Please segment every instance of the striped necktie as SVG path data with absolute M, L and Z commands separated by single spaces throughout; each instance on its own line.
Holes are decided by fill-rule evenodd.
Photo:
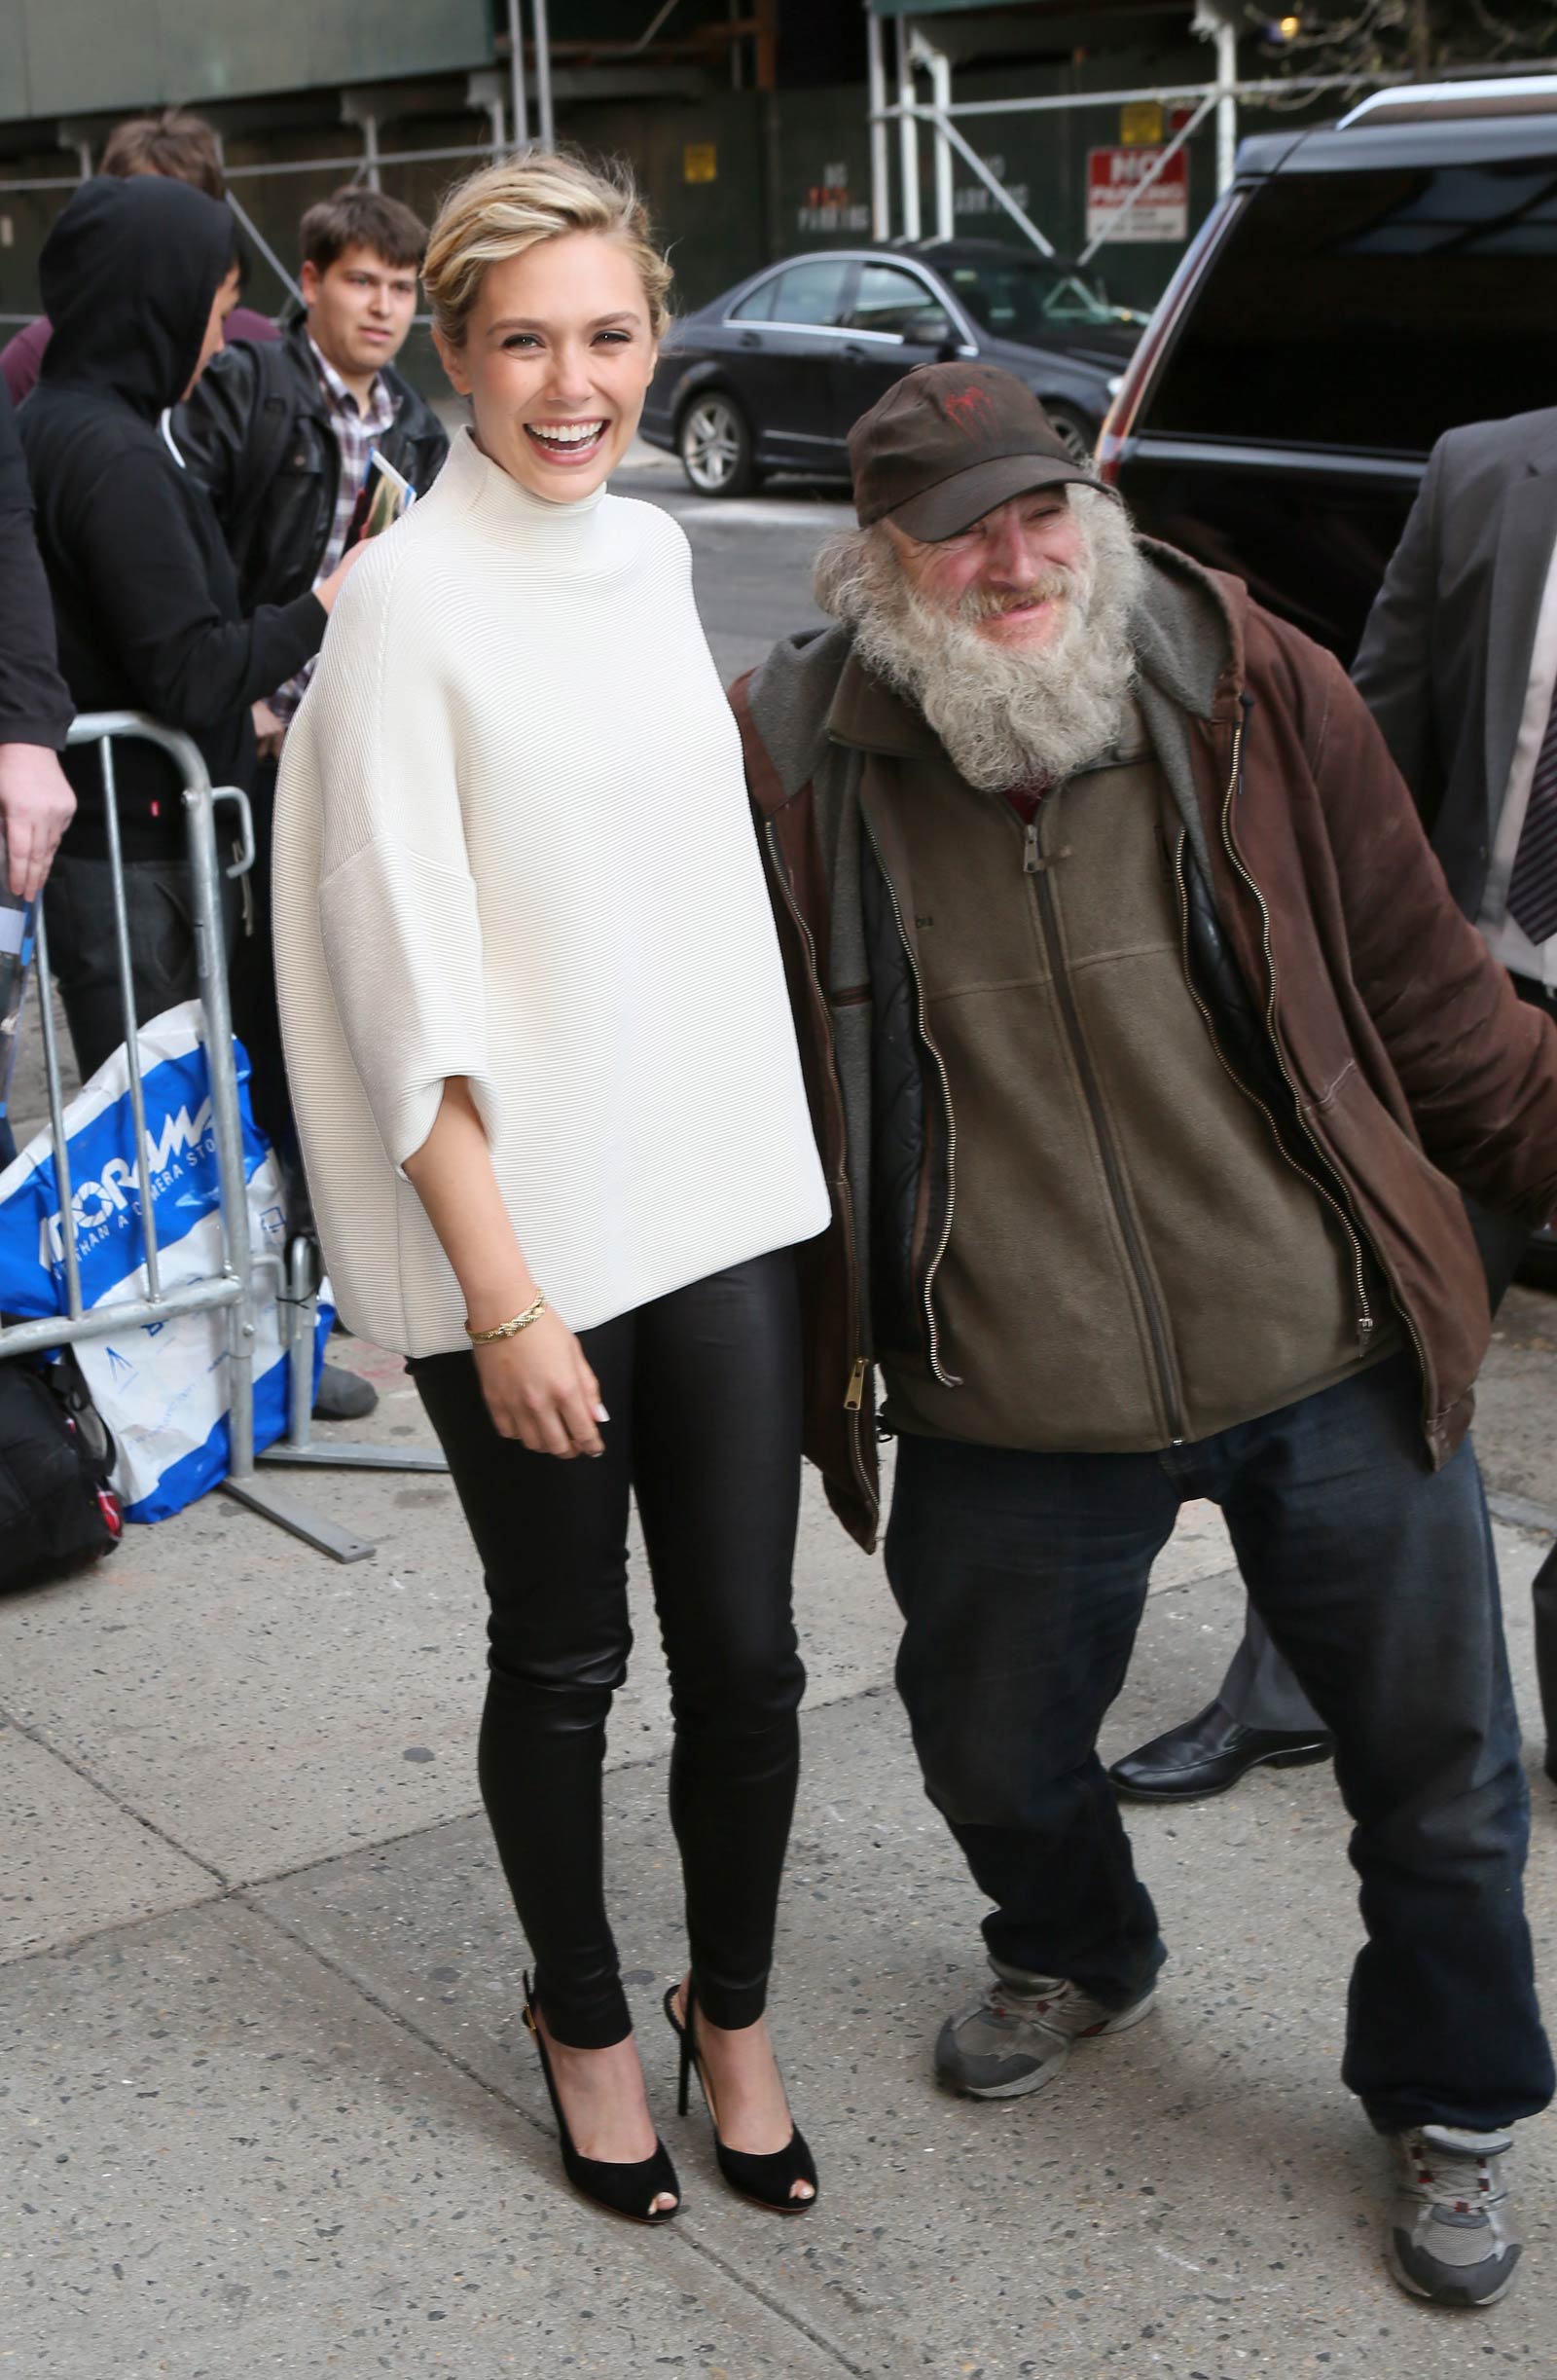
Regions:
M 1532 943 L 1539 946 L 1557 932 L 1557 702 L 1554 698 L 1533 773 L 1529 803 L 1516 853 L 1507 898 L 1507 910 Z

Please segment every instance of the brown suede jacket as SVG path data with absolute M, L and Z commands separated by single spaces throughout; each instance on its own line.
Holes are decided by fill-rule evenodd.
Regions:
M 1377 1262 L 1410 1336 L 1422 1375 L 1425 1449 L 1436 1467 L 1464 1438 L 1490 1327 L 1483 1276 L 1458 1190 L 1536 1227 L 1557 1208 L 1557 1026 L 1523 1003 L 1449 895 L 1407 790 L 1365 706 L 1333 657 L 1252 602 L 1242 583 L 1147 543 L 1148 588 L 1134 628 L 1140 707 L 1180 814 L 1222 948 L 1260 1044 L 1259 1063 L 1278 1066 L 1302 1132 Z M 912 947 L 871 823 L 863 751 L 848 741 L 851 639 L 841 627 L 781 645 L 733 691 L 790 983 L 817 1137 L 834 1198 L 833 1227 L 801 1253 L 808 1315 L 806 1445 L 847 1527 L 868 1549 L 880 1513 L 871 1400 L 870 1247 L 882 1211 L 870 1186 L 882 1129 L 882 1067 L 908 1063 L 923 1092 L 913 1149 L 913 1269 L 933 1344 L 933 1251 L 955 1193 L 955 1129 L 912 983 Z M 884 1017 L 907 982 L 910 1031 Z M 887 902 L 870 900 L 871 871 L 886 879 Z M 896 950 L 882 943 L 881 918 L 895 922 Z M 895 1196 L 904 1151 L 891 1150 Z

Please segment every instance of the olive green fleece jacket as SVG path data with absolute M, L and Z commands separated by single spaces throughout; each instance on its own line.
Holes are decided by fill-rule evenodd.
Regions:
M 1352 1231 L 1279 1142 L 1270 1118 L 1225 1065 L 1189 981 L 1176 874 L 1183 833 L 1134 704 L 1121 744 L 1095 767 L 1053 789 L 1027 830 L 1008 802 L 961 781 L 921 718 L 857 669 L 845 674 L 833 732 L 866 749 L 860 799 L 911 936 L 930 1044 L 946 1075 L 956 1125 L 956 1199 L 933 1284 L 945 1385 L 918 1352 L 880 1348 L 888 1425 L 1013 1448 L 1131 1452 L 1207 1437 L 1331 1384 L 1399 1336 L 1380 1327 L 1376 1289 Z

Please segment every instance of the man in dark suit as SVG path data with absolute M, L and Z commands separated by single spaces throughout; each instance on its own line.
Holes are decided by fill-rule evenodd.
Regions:
M 1557 1014 L 1557 408 L 1452 429 L 1433 448 L 1416 502 L 1365 626 L 1353 674 L 1415 798 L 1455 898 L 1509 971 L 1520 998 Z M 1250 1607 L 1244 1639 L 1214 1701 L 1203 1712 L 1118 1762 L 1109 1773 L 1118 1790 L 1137 1798 L 1188 1801 L 1225 1790 L 1258 1764 L 1294 1765 L 1326 1755 L 1330 1739 Z M 1557 1548 L 1534 1581 L 1538 1676 L 1546 1735 L 1545 1773 L 1557 1783 Z M 1494 1310 L 1514 1276 L 1525 1243 L 1518 1227 L 1471 1209 Z

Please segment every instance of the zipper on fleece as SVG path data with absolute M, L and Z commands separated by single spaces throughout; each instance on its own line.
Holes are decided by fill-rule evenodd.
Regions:
M 942 1057 L 927 1028 L 927 1008 L 921 971 L 907 933 L 897 894 L 877 838 L 861 805 L 861 824 L 871 841 L 915 985 L 917 1019 L 922 1042 L 933 1059 L 941 1091 L 947 1138 L 947 1196 L 941 1235 L 925 1272 L 922 1295 L 931 1370 L 938 1383 L 949 1388 L 961 1385 L 960 1378 L 947 1373 L 940 1360 L 938 1328 L 933 1303 L 933 1283 L 950 1239 L 956 1196 L 956 1128 L 948 1077 Z
M 1123 1172 L 1104 1111 L 1091 1056 L 1086 1045 L 1062 946 L 1051 880 L 1052 864 L 1066 854 L 1043 855 L 1039 842 L 1039 812 L 1024 830 L 1024 871 L 1033 885 L 1043 938 L 1048 955 L 1060 1010 L 1081 1083 L 1115 1215 L 1146 1318 L 1162 1400 L 1175 1445 L 1183 1444 L 1189 1435 L 1173 1372 L 1166 1327 L 1125 1191 Z

